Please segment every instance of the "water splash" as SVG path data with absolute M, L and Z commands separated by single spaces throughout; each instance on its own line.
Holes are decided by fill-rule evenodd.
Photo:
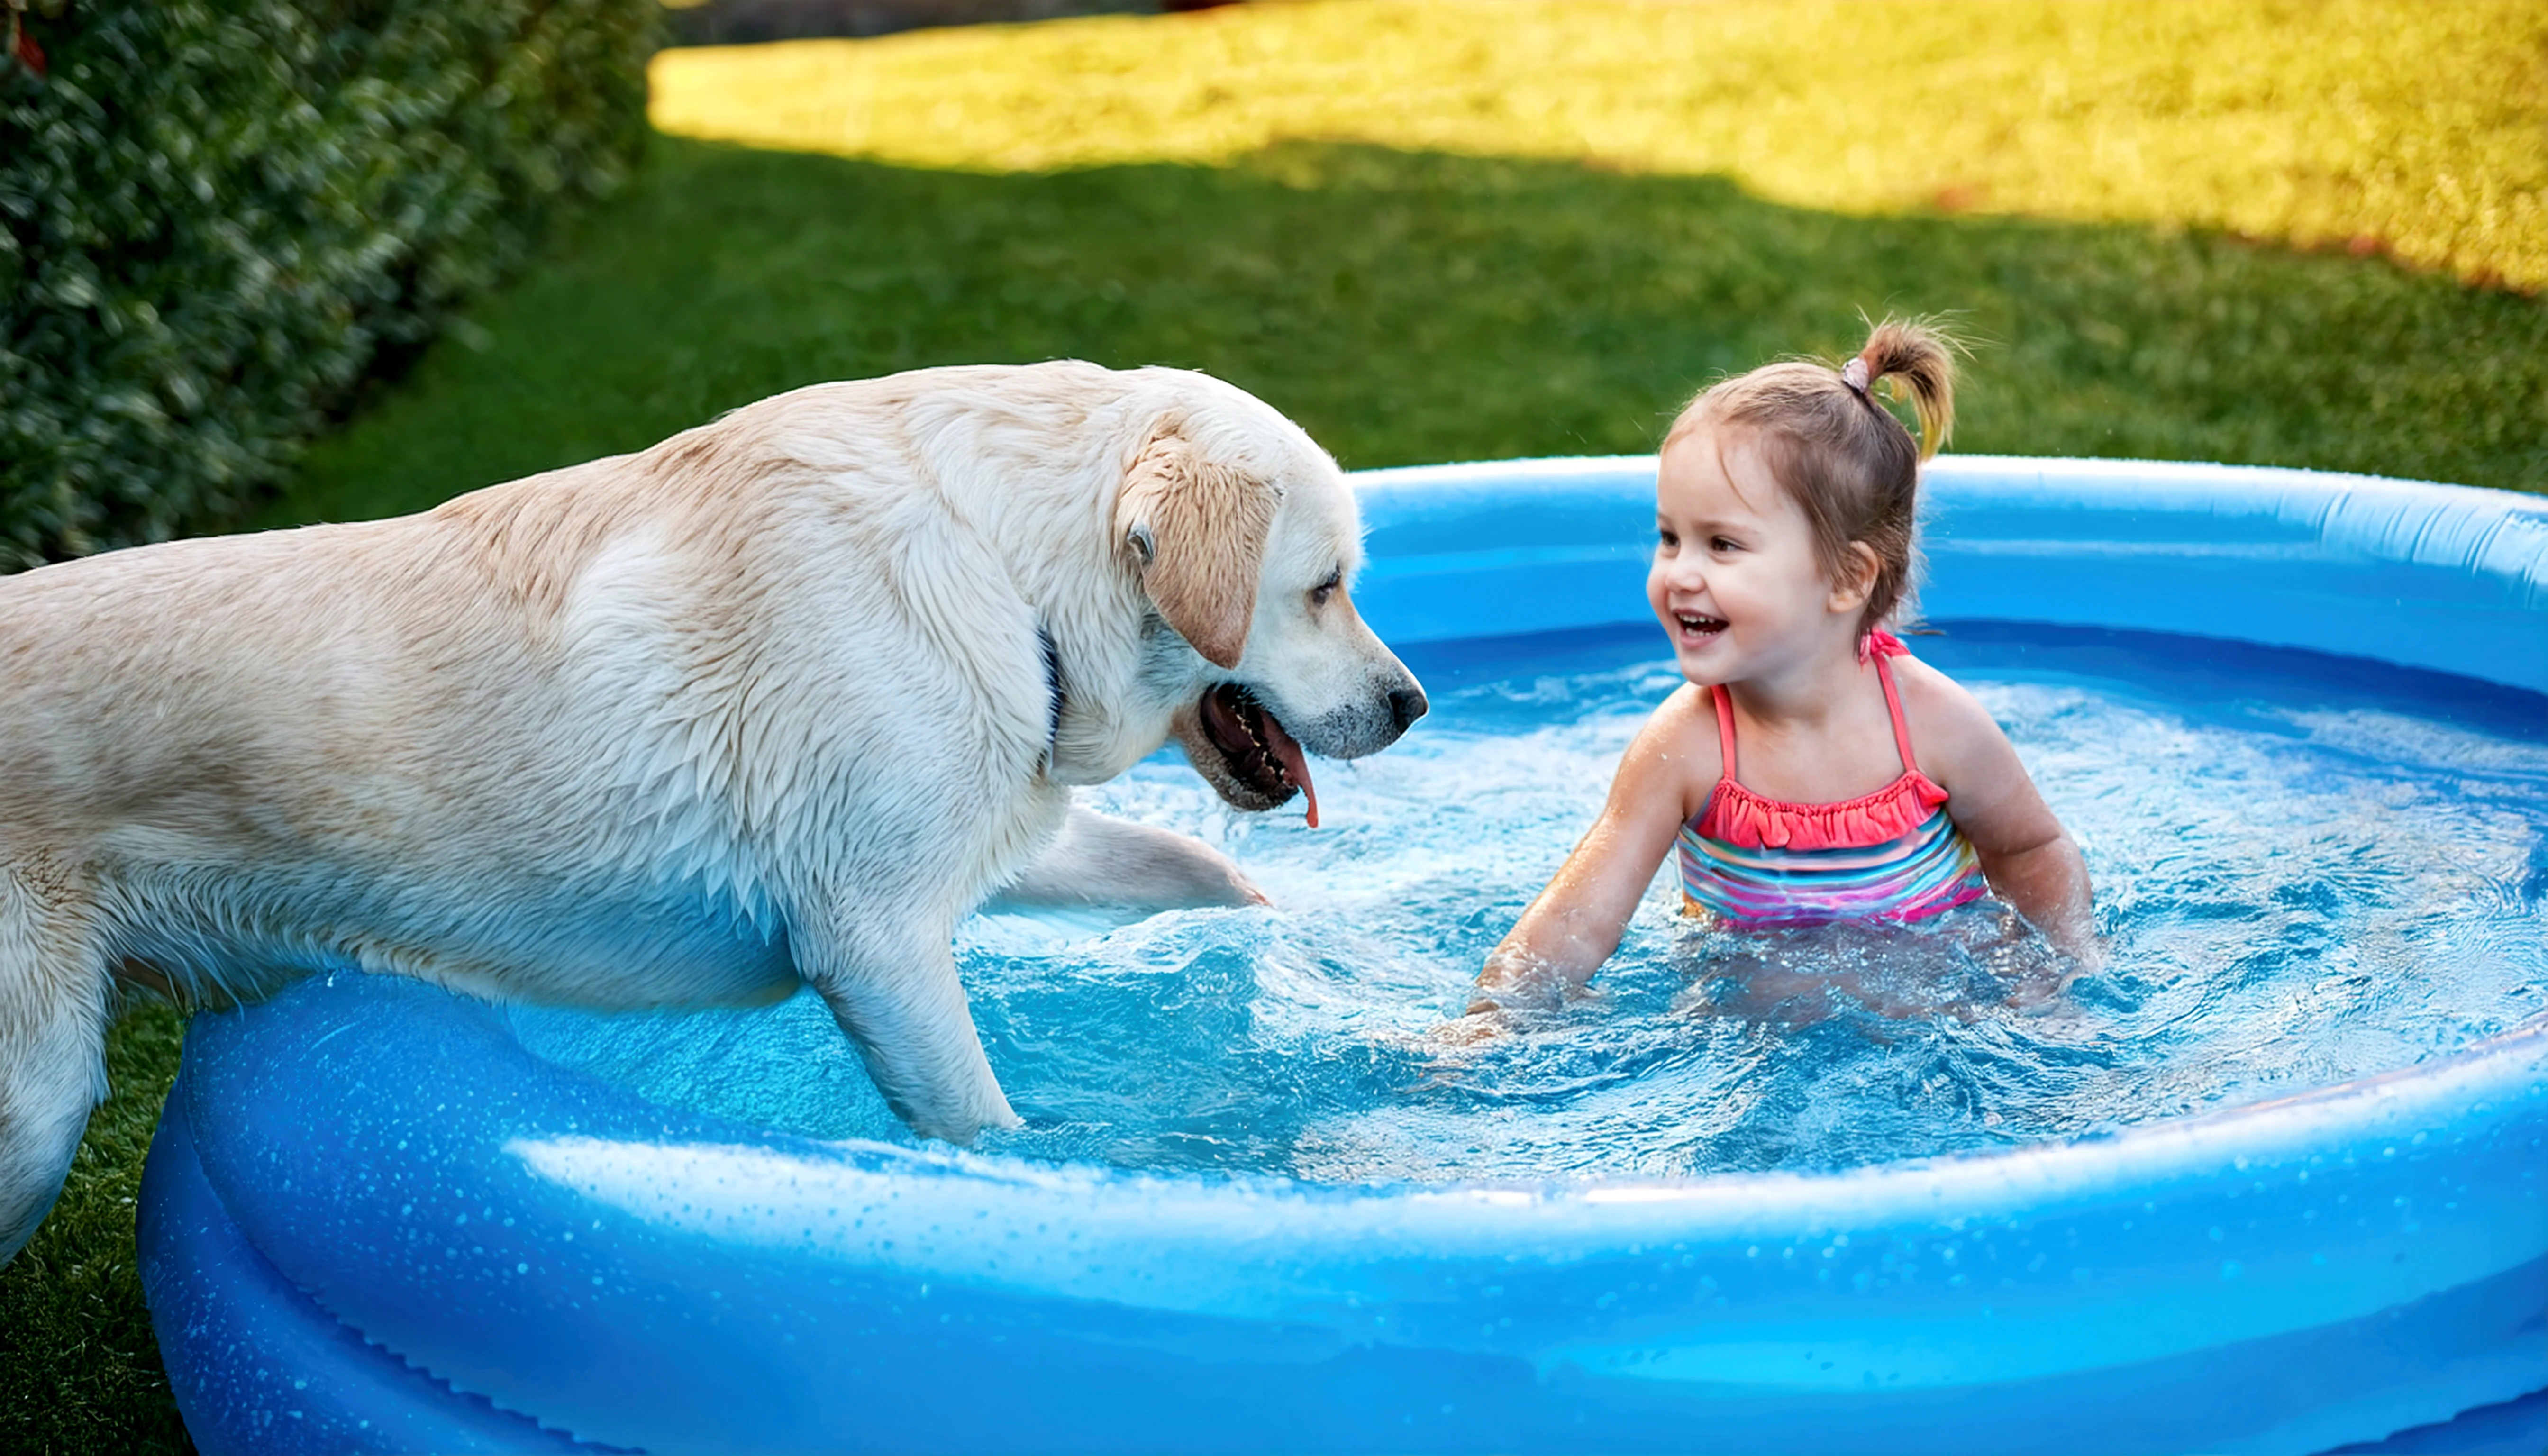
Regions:
M 1618 666 L 1592 650 L 1549 671 L 1441 687 L 1420 731 L 1377 759 L 1327 769 L 1329 827 L 1228 812 L 1178 763 L 1156 760 L 1087 798 L 1099 809 L 1203 834 L 1240 859 L 1277 908 L 1177 912 L 1128 924 L 1090 916 L 977 916 L 958 933 L 958 958 L 990 1057 L 1029 1129 L 984 1138 L 985 1150 L 1153 1169 L 1274 1172 L 1326 1181 L 1559 1178 L 1826 1168 L 2086 1134 L 2410 1064 L 2508 1025 L 2548 1003 L 2548 741 L 2499 725 L 2460 726 L 2415 715 L 2408 696 L 2272 682 L 2226 699 L 2124 676 L 2068 676 L 2041 662 L 1950 664 L 2001 722 L 2088 858 L 2111 950 L 2106 965 L 2040 1006 L 2035 991 L 2060 969 L 2048 947 L 1990 901 L 1916 927 L 1842 926 L 1762 934 L 1693 931 L 1680 916 L 1668 865 L 1589 997 L 1473 1046 L 1436 1035 L 1467 1001 L 1471 976 L 1590 822 L 1627 739 L 1678 679 L 1667 663 Z M 803 995 L 768 1011 L 608 1017 L 523 1008 L 512 1015 L 528 1046 L 652 1097 L 823 1137 L 905 1139 L 818 1000 Z

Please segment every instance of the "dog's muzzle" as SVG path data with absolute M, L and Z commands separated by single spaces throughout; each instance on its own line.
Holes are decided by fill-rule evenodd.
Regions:
M 1429 706 L 1419 684 L 1401 668 L 1398 680 L 1348 706 L 1328 712 L 1297 729 L 1286 724 L 1264 700 L 1244 684 L 1227 681 L 1208 689 L 1180 723 L 1180 736 L 1197 771 L 1231 805 L 1254 812 L 1278 807 L 1298 793 L 1306 797 L 1308 825 L 1319 825 L 1316 792 L 1304 750 L 1339 760 L 1363 757 L 1395 742 Z

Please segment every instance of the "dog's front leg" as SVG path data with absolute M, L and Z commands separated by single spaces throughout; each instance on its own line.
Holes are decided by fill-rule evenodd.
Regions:
M 1228 857 L 1187 835 L 1112 818 L 1074 805 L 1053 843 L 993 900 L 993 907 L 1039 905 L 1121 907 L 1146 913 L 1178 908 L 1271 903 Z
M 824 997 L 841 1028 L 859 1049 L 874 1083 L 898 1116 L 920 1135 L 968 1144 L 982 1129 L 1022 1126 L 997 1083 L 973 1024 L 945 929 L 933 938 L 876 922 L 890 920 L 869 906 L 855 924 L 795 935 L 799 973 Z

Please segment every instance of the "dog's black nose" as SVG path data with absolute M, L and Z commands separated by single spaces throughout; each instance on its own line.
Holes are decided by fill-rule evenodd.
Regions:
M 1428 702 L 1421 689 L 1411 684 L 1408 687 L 1393 689 L 1389 694 L 1389 701 L 1398 731 L 1403 734 L 1410 725 L 1428 711 Z

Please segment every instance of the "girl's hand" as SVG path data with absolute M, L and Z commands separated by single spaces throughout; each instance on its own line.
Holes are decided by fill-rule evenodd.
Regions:
M 1440 1025 L 1430 1034 L 1434 1040 L 1455 1046 L 1468 1046 L 1509 1034 L 1510 1028 L 1506 1014 L 1493 1002 L 1481 1001 L 1473 1005 L 1469 1013 Z
M 1591 973 L 1589 968 L 1577 973 L 1570 966 L 1553 964 L 1517 944 L 1523 925 L 1529 924 L 1531 911 L 1526 911 L 1523 920 L 1490 956 L 1478 978 L 1478 992 L 1465 1011 L 1469 1017 L 1503 1011 L 1552 1011 L 1562 1007 L 1569 985 L 1582 985 Z M 1540 900 L 1545 902 L 1549 892 L 1544 890 Z
M 1680 828 L 1713 790 L 1720 772 L 1712 706 L 1703 689 L 1684 686 L 1659 707 L 1626 751 L 1600 815 L 1553 878 L 1486 961 L 1468 1016 L 1476 1017 L 1505 1009 L 1556 1009 L 1608 958 Z

